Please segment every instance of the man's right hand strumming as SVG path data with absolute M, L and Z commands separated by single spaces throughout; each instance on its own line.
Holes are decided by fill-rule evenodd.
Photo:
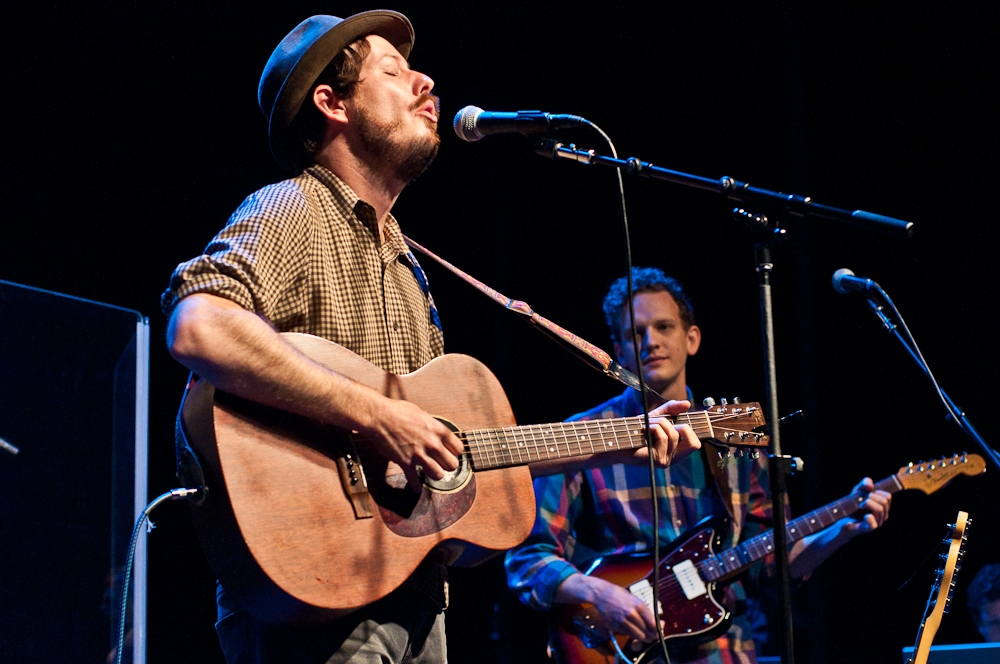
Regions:
M 577 573 L 566 578 L 556 591 L 555 602 L 562 603 L 589 603 L 595 607 L 603 625 L 610 635 L 616 634 L 623 635 L 645 642 L 651 642 L 658 638 L 657 631 L 652 612 L 644 602 L 626 589 L 600 578 Z
M 446 472 L 458 469 L 458 456 L 463 452 L 463 444 L 448 427 L 412 403 L 386 398 L 379 406 L 373 424 L 361 432 L 371 437 L 384 457 L 397 463 L 403 469 L 410 487 L 419 491 L 421 484 L 418 468 L 431 479 L 442 479 Z

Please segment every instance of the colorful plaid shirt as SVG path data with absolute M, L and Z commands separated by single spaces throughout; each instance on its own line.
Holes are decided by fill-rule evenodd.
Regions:
M 651 494 L 647 466 L 615 465 L 566 475 L 555 475 L 534 480 L 538 516 L 531 534 L 523 544 L 507 553 L 505 564 L 509 586 L 525 604 L 544 612 L 551 607 L 556 589 L 571 574 L 586 570 L 599 557 L 622 553 L 651 552 L 653 539 Z M 666 468 L 656 470 L 656 491 L 660 515 L 660 544 L 664 548 L 707 515 L 730 515 L 731 531 L 724 534 L 724 548 L 769 529 L 772 518 L 764 455 L 757 462 L 748 458 L 706 461 L 708 455 L 696 452 Z M 726 603 L 736 616 L 728 632 L 713 642 L 697 646 L 671 647 L 671 661 L 707 664 L 756 663 L 750 624 L 743 612 L 747 595 L 741 582 L 732 583 L 725 591 Z M 570 421 L 632 416 L 642 413 L 637 393 L 630 389 L 618 397 L 574 417 Z

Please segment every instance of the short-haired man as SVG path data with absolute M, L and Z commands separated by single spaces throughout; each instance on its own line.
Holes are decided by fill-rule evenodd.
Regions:
M 592 603 L 608 631 L 646 641 L 656 639 L 656 627 L 650 607 L 623 587 L 583 573 L 595 560 L 606 555 L 652 551 L 652 512 L 648 468 L 612 466 L 535 479 L 537 519 L 528 541 L 508 553 L 505 562 L 509 586 L 525 604 L 546 612 L 558 603 Z M 656 472 L 657 497 L 660 513 L 660 541 L 664 547 L 707 515 L 730 515 L 733 524 L 725 542 L 728 547 L 763 532 L 771 524 L 771 505 L 766 474 L 766 457 L 731 459 L 721 467 L 697 452 Z M 692 308 L 679 283 L 654 267 L 633 269 L 635 330 L 640 345 L 643 375 L 648 385 L 665 399 L 691 399 L 686 380 L 686 359 L 698 351 L 702 337 Z M 873 482 L 868 477 L 857 487 L 870 492 L 863 520 L 844 519 L 794 545 L 789 552 L 792 575 L 805 576 L 842 544 L 859 534 L 876 528 L 888 517 L 890 494 L 873 490 Z M 726 601 L 736 615 L 727 633 L 711 643 L 673 648 L 672 661 L 719 664 L 756 661 L 749 621 L 741 611 L 747 597 L 743 585 L 737 581 L 726 589 Z M 618 362 L 637 372 L 630 325 L 625 277 L 614 282 L 603 304 Z M 642 412 L 638 393 L 628 388 L 623 394 L 569 419 L 586 420 L 637 415 Z
M 1000 642 L 1000 563 L 986 565 L 979 570 L 969 585 L 968 592 L 967 606 L 982 638 L 988 642 Z
M 383 456 L 399 464 L 412 487 L 419 487 L 419 470 L 434 480 L 457 468 L 463 445 L 448 428 L 413 404 L 388 398 L 306 358 L 283 340 L 277 332 L 303 332 L 337 342 L 391 374 L 411 373 L 444 351 L 440 323 L 424 277 L 390 211 L 400 192 L 430 164 L 438 149 L 438 102 L 431 78 L 410 68 L 407 60 L 415 37 L 409 19 L 398 13 L 379 9 L 342 19 L 324 15 L 308 18 L 285 37 L 268 60 L 257 95 L 267 121 L 270 147 L 279 164 L 299 172 L 296 177 L 261 189 L 247 198 L 201 255 L 176 267 L 161 305 L 169 320 L 167 340 L 172 356 L 220 390 L 365 435 Z M 445 569 L 428 558 L 400 588 L 373 604 L 330 623 L 306 628 L 266 624 L 243 609 L 238 598 L 219 585 L 217 630 L 228 662 L 442 662 L 446 661 L 442 611 L 446 602 Z M 654 455 L 660 463 L 699 446 L 692 430 L 656 421 Z M 683 410 L 687 405 L 674 403 L 666 409 Z

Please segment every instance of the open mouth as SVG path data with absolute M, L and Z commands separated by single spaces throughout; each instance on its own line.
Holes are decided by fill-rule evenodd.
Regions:
M 440 101 L 437 96 L 429 94 L 425 94 L 413 104 L 413 110 L 419 115 L 425 117 L 434 123 L 438 123 Z

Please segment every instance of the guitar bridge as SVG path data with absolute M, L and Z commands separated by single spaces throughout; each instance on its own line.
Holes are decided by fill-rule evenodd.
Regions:
M 359 458 L 352 443 L 346 443 L 342 453 L 338 455 L 336 461 L 342 485 L 354 511 L 356 519 L 374 518 L 374 507 L 372 498 L 368 490 L 367 480 Z

